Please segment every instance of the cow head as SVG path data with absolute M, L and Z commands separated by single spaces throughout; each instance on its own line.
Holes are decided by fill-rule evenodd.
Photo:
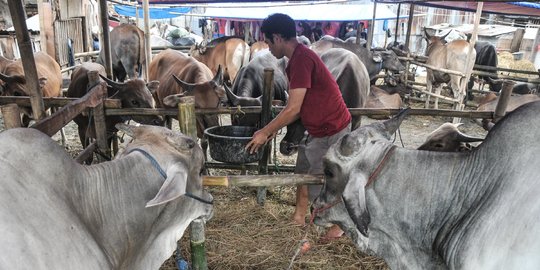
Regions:
M 331 215 L 339 215 L 340 210 L 333 205 L 341 198 L 348 214 L 361 234 L 368 236 L 368 226 L 370 222 L 370 216 L 366 205 L 365 194 L 365 189 L 370 176 L 376 169 L 378 165 L 392 146 L 392 144 L 389 140 L 398 128 L 405 116 L 408 110 L 403 110 L 394 118 L 381 122 L 377 122 L 357 129 L 341 138 L 338 142 L 331 146 L 324 158 L 325 183 L 319 196 L 314 203 L 314 206 L 319 209 L 327 209 L 324 211 L 334 211 L 339 212 Z M 346 227 L 344 231 L 351 231 L 355 228 Z M 326 222 L 322 216 L 319 223 Z M 344 227 L 349 223 L 343 222 Z M 341 216 L 341 220 L 346 219 Z
M 430 52 L 434 46 L 443 45 L 444 45 L 447 43 L 445 39 L 446 37 L 450 32 L 450 31 L 446 34 L 442 36 L 433 36 L 429 35 L 425 27 L 424 30 L 424 37 L 426 40 L 428 44 L 427 43 L 426 51 L 425 55 L 429 55 Z
M 182 89 L 181 93 L 168 96 L 164 98 L 163 103 L 168 106 L 173 107 L 177 106 L 181 98 L 185 96 L 195 96 L 195 107 L 200 108 L 214 108 L 226 106 L 228 101 L 226 92 L 224 88 L 223 77 L 223 72 L 221 67 L 219 65 L 217 73 L 212 80 L 200 83 L 189 83 L 182 80 L 173 74 L 175 80 Z
M 383 68 L 389 71 L 400 72 L 406 69 L 398 58 L 397 54 L 394 51 L 390 50 L 386 50 L 380 52 L 382 60 L 382 68 Z
M 152 81 L 147 84 L 140 78 L 130 79 L 125 82 L 115 82 L 102 75 L 100 77 L 107 82 L 109 95 L 109 98 L 120 99 L 122 108 L 155 108 L 155 101 L 152 95 L 157 89 L 159 85 L 159 81 Z M 136 115 L 132 117 L 133 120 L 143 124 L 159 125 L 163 125 L 163 119 L 161 116 L 153 115 Z M 123 119 L 127 121 L 131 119 L 131 117 L 128 119 Z
M 471 148 L 468 142 L 474 142 L 483 141 L 483 138 L 475 137 L 470 136 L 459 131 L 458 128 L 461 123 L 457 124 L 445 123 L 428 135 L 425 142 L 417 149 L 420 150 L 436 151 L 445 152 L 456 152 L 467 151 Z
M 203 190 L 202 179 L 202 173 L 204 166 L 204 158 L 203 151 L 193 139 L 178 132 L 173 131 L 164 127 L 150 126 L 143 125 L 139 126 L 132 126 L 120 123 L 116 125 L 116 128 L 124 132 L 134 140 L 126 146 L 125 151 L 117 157 L 120 158 L 130 153 L 132 149 L 142 149 L 151 155 L 163 170 L 166 175 L 165 180 L 154 198 L 147 202 L 146 207 L 152 207 L 166 204 L 182 196 L 187 196 L 191 198 L 185 198 L 190 200 L 197 209 L 203 208 L 203 217 L 209 219 L 212 215 L 213 208 L 211 203 L 213 200 L 212 196 Z M 202 203 L 193 197 L 201 199 L 209 203 Z
M 26 87 L 26 78 L 22 75 L 15 75 L 9 76 L 0 72 L 0 79 L 4 82 L 3 87 L 2 95 L 7 96 L 30 96 Z M 46 78 L 42 77 L 44 78 L 40 78 L 40 87 L 42 87 L 42 82 L 46 84 Z

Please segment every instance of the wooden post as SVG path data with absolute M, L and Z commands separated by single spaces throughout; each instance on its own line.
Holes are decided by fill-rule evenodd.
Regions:
M 369 27 L 368 35 L 367 39 L 367 44 L 366 46 L 368 50 L 371 50 L 373 38 L 374 36 L 374 27 L 375 23 L 376 15 L 377 2 L 375 0 L 373 3 L 373 17 Z
M 415 4 L 412 4 L 411 2 L 409 10 L 409 15 L 408 19 L 406 35 L 405 48 L 409 49 L 410 41 L 411 30 L 413 21 L 414 12 Z
M 98 161 L 102 162 L 111 157 L 111 152 L 107 137 L 107 133 L 105 119 L 106 121 L 105 114 L 104 101 L 106 97 L 106 94 L 101 103 L 96 106 L 93 110 L 93 114 L 95 127 L 97 146 L 101 154 L 105 155 L 105 158 L 98 154 Z M 100 79 L 98 71 L 88 71 L 88 78 L 89 80 L 88 85 L 96 85 L 93 87 L 106 87 L 105 83 L 99 83 Z
M 520 28 L 514 32 L 514 35 L 511 43 L 510 50 L 511 53 L 518 52 L 520 49 L 521 43 L 526 29 Z
M 144 77 L 148 82 L 149 71 L 149 67 L 152 57 L 152 51 L 150 41 L 150 35 L 149 14 L 149 0 L 144 0 L 143 2 L 144 18 L 144 22 L 145 28 L 144 32 L 145 40 L 145 62 L 146 62 L 143 67 L 144 68 L 143 73 L 144 71 Z
M 208 269 L 205 248 L 205 234 L 204 221 L 201 219 L 195 219 L 190 225 L 190 241 L 192 265 L 192 269 L 200 270 L 204 270 Z M 190 137 L 195 140 L 197 139 L 197 135 L 195 111 L 195 98 L 192 96 L 181 97 L 178 107 L 178 115 L 179 127 L 182 133 Z
M 107 5 L 107 0 L 99 0 L 100 21 L 101 21 L 102 30 L 101 48 L 104 52 L 105 60 L 105 68 L 108 78 L 113 79 L 112 64 L 111 49 L 110 42 L 110 38 L 109 25 Z
M 178 108 L 179 110 L 178 115 L 179 127 L 181 132 L 186 135 L 189 136 L 195 140 L 197 140 L 197 135 L 195 110 L 195 106 L 194 104 L 195 100 L 194 96 L 186 96 L 181 98 L 178 104 Z
M 496 106 L 493 118 L 493 122 L 495 122 L 495 123 L 501 119 L 505 114 L 509 100 L 510 97 L 512 92 L 513 87 L 515 83 L 512 81 L 508 80 L 504 80 L 503 83 L 501 93 L 499 97 L 499 100 Z
M 273 82 L 274 74 L 274 70 L 270 68 L 265 68 L 264 71 L 263 96 L 262 100 L 261 121 L 260 123 L 261 127 L 265 126 L 272 120 L 271 113 L 271 103 L 274 95 Z M 270 157 L 271 149 L 271 143 L 267 143 L 263 149 L 263 154 L 261 160 L 259 160 L 259 174 L 268 174 L 268 162 Z M 265 201 L 266 193 L 266 187 L 259 187 L 257 191 L 257 201 L 259 205 L 264 205 Z
M 398 38 L 399 22 L 400 15 L 401 3 L 398 4 L 397 15 L 395 28 L 394 43 L 395 44 L 399 43 L 398 42 Z
M 476 10 L 474 25 L 471 40 L 470 38 L 466 63 L 465 68 L 465 77 L 461 77 L 459 93 L 464 93 L 463 97 L 461 94 L 453 98 L 457 99 L 458 103 L 454 106 L 456 110 L 464 110 L 464 99 L 467 95 L 467 88 L 472 72 L 474 64 L 475 58 L 472 57 L 472 53 L 474 49 L 475 43 L 477 39 L 478 26 L 480 21 L 483 7 L 483 2 L 478 2 L 477 5 L 477 12 Z M 459 118 L 453 118 L 453 123 L 458 123 L 462 120 Z
M 32 108 L 33 116 L 35 120 L 39 120 L 45 117 L 45 111 L 42 97 L 42 93 L 39 86 L 38 76 L 33 53 L 32 41 L 31 41 L 25 19 L 25 13 L 22 1 L 8 1 L 8 3 L 16 34 L 16 37 L 20 53 L 26 80 L 26 87 L 29 92 Z
M 5 129 L 17 128 L 22 126 L 21 119 L 20 111 L 18 105 L 14 103 L 10 104 L 6 105 L 0 106 L 0 110 L 4 119 L 4 125 Z

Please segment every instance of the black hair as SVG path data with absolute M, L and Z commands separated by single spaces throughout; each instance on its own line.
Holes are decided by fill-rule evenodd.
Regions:
M 287 40 L 291 38 L 296 38 L 296 26 L 294 20 L 289 16 L 285 14 L 279 13 L 275 13 L 268 16 L 263 22 L 260 29 L 267 39 L 271 40 L 271 42 L 274 42 L 273 38 L 273 34 L 279 34 L 283 39 Z

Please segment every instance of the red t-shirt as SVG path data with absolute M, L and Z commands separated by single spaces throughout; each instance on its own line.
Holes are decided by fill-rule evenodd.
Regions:
M 351 116 L 342 97 L 340 90 L 335 80 L 318 55 L 314 52 L 302 44 L 298 44 L 294 51 L 292 56 L 287 65 L 286 71 L 289 81 L 289 89 L 302 88 L 306 88 L 307 90 L 301 107 L 300 116 L 302 122 L 309 134 L 315 137 L 322 137 L 334 135 L 347 126 L 351 120 Z

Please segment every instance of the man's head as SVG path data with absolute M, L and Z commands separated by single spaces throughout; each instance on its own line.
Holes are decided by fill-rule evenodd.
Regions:
M 287 40 L 292 38 L 296 38 L 296 28 L 294 20 L 286 14 L 275 13 L 268 16 L 263 22 L 261 27 L 261 31 L 270 42 L 274 42 L 274 34 L 279 35 L 284 39 Z
M 296 44 L 296 27 L 295 23 L 293 19 L 287 15 L 279 13 L 275 13 L 267 17 L 263 22 L 261 27 L 261 31 L 264 35 L 265 39 L 264 40 L 266 44 L 268 44 L 270 52 L 278 59 L 282 58 L 283 56 L 287 56 L 287 51 L 290 51 L 290 46 Z

